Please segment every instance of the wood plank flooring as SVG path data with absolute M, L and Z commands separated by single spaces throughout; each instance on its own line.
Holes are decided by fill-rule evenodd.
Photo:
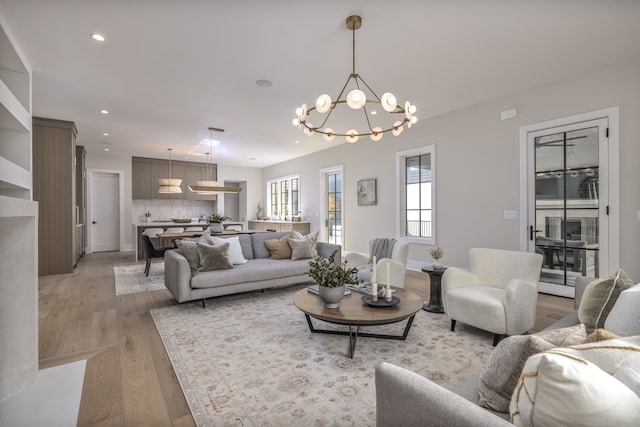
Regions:
M 116 296 L 113 265 L 134 263 L 134 254 L 130 252 L 112 252 L 84 255 L 73 273 L 39 277 L 39 347 L 40 369 L 86 359 L 87 363 L 78 421 L 78 426 L 194 426 L 194 422 L 174 372 L 149 312 L 151 309 L 176 304 L 168 290 Z M 545 295 L 539 295 L 536 330 L 541 330 L 572 310 L 573 300 Z M 427 299 L 429 294 L 428 274 L 408 270 L 405 286 Z

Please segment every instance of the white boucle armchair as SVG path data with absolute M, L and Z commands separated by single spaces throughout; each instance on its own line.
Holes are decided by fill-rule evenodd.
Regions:
M 386 277 L 387 265 L 390 265 L 390 285 L 403 288 L 404 284 L 409 246 L 407 242 L 401 241 L 396 241 L 391 252 L 391 257 L 376 260 L 376 267 L 377 281 L 379 284 L 386 285 Z M 370 255 L 356 252 L 350 252 L 343 257 L 347 262 L 347 267 L 359 267 L 368 264 Z M 373 240 L 369 240 L 369 251 L 371 254 Z
M 454 267 L 448 268 L 442 276 L 442 294 L 445 313 L 451 318 L 451 330 L 453 331 L 457 321 L 494 333 L 494 347 L 502 336 L 522 334 L 533 328 L 535 323 L 539 279 L 543 258 L 540 254 L 525 252 L 479 248 L 474 248 L 469 250 L 470 272 Z

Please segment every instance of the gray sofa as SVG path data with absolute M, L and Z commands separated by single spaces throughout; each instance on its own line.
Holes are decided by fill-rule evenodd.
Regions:
M 513 426 L 505 418 L 508 414 L 498 413 L 482 407 L 458 395 L 411 371 L 386 362 L 383 362 L 376 366 L 375 378 L 376 388 L 376 422 L 378 427 L 401 426 L 405 427 L 440 426 L 458 427 L 479 426 Z M 545 329 L 548 330 L 573 326 L 579 324 L 577 309 L 586 286 L 593 278 L 578 277 L 576 281 L 575 310 Z
M 191 270 L 187 259 L 176 250 L 169 250 L 164 254 L 165 272 L 165 284 L 178 302 L 183 302 L 202 299 L 204 304 L 206 298 L 249 291 L 296 284 L 311 280 L 307 273 L 311 259 L 292 260 L 288 259 L 270 259 L 270 253 L 264 242 L 269 239 L 279 239 L 290 232 L 266 232 L 268 233 L 242 234 L 238 235 L 244 258 L 248 260 L 245 264 L 235 265 L 230 269 L 226 269 L 201 272 Z M 338 250 L 337 261 L 341 261 L 341 246 L 318 241 L 317 245 L 318 255 L 328 258 L 334 251 Z

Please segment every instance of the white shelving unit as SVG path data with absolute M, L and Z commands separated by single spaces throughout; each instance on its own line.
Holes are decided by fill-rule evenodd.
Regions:
M 32 94 L 31 69 L 4 20 L 0 15 L 0 268 L 2 275 L 0 282 L 0 343 L 0 379 L 0 401 L 18 392 L 34 382 L 38 374 L 38 261 L 37 257 L 38 251 L 38 204 L 32 200 Z

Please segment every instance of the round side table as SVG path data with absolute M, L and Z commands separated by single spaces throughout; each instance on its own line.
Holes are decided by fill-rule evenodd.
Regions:
M 423 310 L 435 313 L 444 313 L 444 309 L 442 304 L 441 287 L 441 279 L 446 267 L 435 269 L 430 266 L 428 267 L 422 267 L 422 272 L 428 273 L 430 280 L 430 298 L 429 303 L 423 305 Z

